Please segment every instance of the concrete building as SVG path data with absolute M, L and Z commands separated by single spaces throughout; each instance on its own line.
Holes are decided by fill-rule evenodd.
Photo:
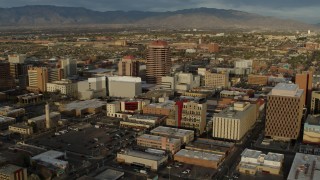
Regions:
M 142 167 L 150 168 L 152 170 L 156 171 L 159 167 L 161 165 L 168 161 L 168 157 L 167 155 L 153 154 L 147 152 L 132 150 L 130 150 L 128 149 L 121 152 L 117 153 L 117 161 L 121 163 L 129 164 L 133 164 Z
M 166 118 L 166 116 L 156 115 L 147 115 L 135 114 L 131 116 L 128 116 L 128 118 L 121 121 L 120 122 L 120 126 L 122 127 L 129 128 L 144 129 L 148 129 L 153 128 L 158 126 L 164 122 Z
M 303 143 L 310 144 L 320 144 L 320 115 L 311 115 L 309 114 L 307 118 L 305 123 L 304 124 L 303 139 Z
M 169 46 L 168 46 L 167 42 L 163 41 L 154 41 L 149 44 L 148 49 L 146 67 L 147 65 L 146 71 L 146 77 L 147 83 L 152 84 L 160 84 L 161 82 L 161 77 L 169 75 L 171 66 L 171 62 Z
M 299 89 L 303 89 L 304 93 L 305 100 L 305 104 L 309 109 L 311 100 L 312 92 L 312 88 L 313 76 L 312 72 L 305 71 L 300 74 L 296 74 L 295 80 L 295 84 L 297 84 L 299 88 Z
M 136 138 L 137 142 L 137 145 L 150 148 L 159 149 L 165 150 L 170 152 L 170 153 L 174 154 L 179 151 L 181 147 L 181 143 L 180 139 L 164 137 L 155 135 L 144 134 Z
M 184 163 L 189 164 L 210 168 L 217 169 L 224 159 L 224 155 L 211 153 L 202 151 L 188 150 L 186 149 L 182 149 L 174 155 L 174 160 L 180 162 Z
M 184 92 L 188 91 L 192 89 L 200 86 L 200 76 L 196 75 L 194 75 L 191 73 L 177 73 L 173 76 L 166 76 L 161 78 L 161 87 L 164 89 L 169 90 L 173 90 L 179 92 Z
M 252 74 L 248 75 L 248 84 L 255 85 L 259 85 L 264 86 L 268 85 L 268 76 L 262 75 L 255 75 Z
M 10 164 L 0 167 L 0 179 L 3 180 L 28 180 L 28 178 L 27 169 L 25 168 L 20 167 L 15 165 Z
M 29 135 L 33 134 L 33 128 L 30 126 L 26 125 L 22 123 L 18 123 L 20 124 L 14 124 L 9 126 L 9 131 L 11 132 L 20 134 L 25 135 Z
M 26 94 L 17 96 L 18 102 L 20 104 L 35 104 L 43 101 L 43 96 L 42 94 L 28 93 L 30 94 Z
M 236 60 L 234 64 L 235 68 L 252 68 L 253 62 L 252 60 Z
M 197 138 L 196 140 L 186 145 L 185 149 L 190 150 L 197 151 L 210 152 L 208 153 L 220 154 L 226 157 L 227 156 L 230 154 L 231 154 L 235 147 L 235 144 L 230 142 L 214 140 L 213 139 Z
M 106 97 L 107 95 L 107 88 L 106 84 L 107 82 L 106 77 L 96 77 L 94 78 L 88 78 L 88 80 L 86 81 L 81 81 L 77 83 L 78 97 L 78 99 L 83 100 L 88 100 L 101 97 Z
M 175 102 L 173 101 L 164 101 L 166 102 L 159 103 L 155 103 L 149 104 L 143 107 L 142 110 L 143 110 L 143 114 L 153 114 L 169 116 L 173 113 L 175 112 Z
M 32 67 L 32 65 L 21 63 L 16 63 L 10 62 L 10 73 L 11 77 L 15 80 L 15 85 L 19 87 L 21 89 L 26 89 L 26 88 L 28 85 L 28 69 Z
M 121 105 L 120 101 L 115 101 L 113 102 L 107 103 L 107 107 L 106 108 L 107 112 L 107 116 L 112 117 L 116 117 L 116 113 L 120 112 L 121 110 Z
M 296 153 L 288 176 L 287 180 L 316 180 L 320 179 L 320 156 L 305 154 L 300 153 Z
M 14 79 L 11 77 L 10 72 L 10 64 L 8 62 L 0 61 L 0 91 L 5 90 L 16 88 L 15 87 Z
M 48 82 L 48 69 L 45 67 L 34 67 L 29 69 L 28 70 L 28 75 L 29 85 L 27 88 L 27 90 L 34 92 L 45 92 L 46 90 L 46 85 Z
M 139 75 L 139 69 L 140 65 L 139 61 L 136 61 L 133 56 L 126 56 L 122 58 L 123 59 L 119 61 L 118 66 L 118 75 L 121 76 L 131 76 L 138 77 Z
M 301 126 L 301 122 L 303 115 L 303 109 L 305 100 L 303 90 L 298 88 L 298 85 L 292 84 L 278 83 L 272 90 L 268 95 L 267 100 L 268 101 L 266 113 L 266 118 L 265 135 L 277 140 L 283 140 L 287 141 L 298 138 Z
M 187 144 L 192 141 L 194 140 L 194 131 L 190 130 L 180 129 L 176 128 L 172 128 L 163 126 L 159 126 L 150 131 L 151 134 L 160 136 L 172 138 L 176 138 L 181 140 L 182 144 Z
M 68 58 L 60 60 L 60 64 L 61 68 L 64 70 L 64 78 L 71 77 L 77 75 L 77 61 L 78 60 Z
M 9 126 L 15 123 L 16 121 L 16 119 L 11 117 L 1 116 L 0 114 L 0 130 L 7 130 Z
M 269 152 L 268 154 L 264 154 L 260 151 L 252 150 L 247 148 L 242 152 L 241 156 L 241 160 L 239 164 L 239 170 L 241 173 L 255 175 L 258 171 L 261 172 L 265 172 L 269 174 L 279 175 L 282 168 L 283 163 L 284 159 L 284 155 L 283 154 L 273 153 Z
M 70 103 L 66 104 L 63 104 L 59 106 L 59 111 L 64 114 L 66 114 L 72 116 L 81 117 L 85 114 L 95 114 L 101 112 L 106 106 L 106 102 L 98 100 L 99 99 L 90 99 L 92 100 L 78 101 L 74 101 Z
M 205 87 L 216 88 L 224 88 L 229 87 L 229 74 L 225 72 L 217 73 L 213 73 L 209 71 L 206 71 L 205 74 L 204 79 Z
M 320 114 L 320 91 L 312 91 L 311 101 L 311 105 L 310 112 L 312 114 Z
M 43 115 L 29 119 L 28 120 L 28 125 L 32 126 L 32 124 L 35 124 L 38 129 L 46 129 L 47 127 L 47 115 L 45 114 Z M 50 126 L 51 128 L 57 126 L 59 121 L 61 120 L 61 114 L 58 112 L 50 112 L 49 114 L 50 122 Z
M 0 107 L 0 115 L 4 116 L 11 117 L 15 118 L 20 117 L 25 115 L 25 109 L 21 108 L 16 108 L 18 109 L 8 106 L 2 106 L 4 107 Z
M 256 112 L 256 107 L 253 105 L 247 102 L 237 102 L 233 104 L 233 107 L 226 108 L 217 114 L 213 116 L 212 121 L 213 119 L 213 129 L 212 136 L 216 138 L 219 138 L 239 141 L 243 138 L 245 134 L 249 131 L 256 121 L 257 117 Z
M 77 83 L 74 83 L 70 80 L 64 79 L 60 81 L 54 81 L 50 83 L 47 83 L 47 92 L 59 92 L 61 94 L 66 95 L 72 97 L 77 97 L 77 91 L 78 93 L 77 87 Z
M 108 92 L 109 96 L 113 97 L 132 98 L 142 93 L 141 78 L 139 77 L 119 76 L 116 76 L 112 77 L 108 77 Z
M 8 59 L 9 63 L 20 64 L 21 64 L 25 63 L 26 57 L 26 55 L 24 54 L 11 54 L 13 55 L 8 55 Z
M 112 169 L 108 169 L 104 171 L 93 178 L 91 179 L 95 180 L 118 180 L 125 176 L 124 175 L 125 173 L 121 171 L 117 171 Z M 83 179 L 84 180 L 91 180 L 89 179 L 88 178 L 90 177 L 86 178 Z M 77 179 L 77 180 L 81 180 L 81 179 Z
M 48 82 L 60 81 L 63 79 L 64 79 L 64 70 L 60 68 L 49 68 L 48 71 Z
M 52 170 L 58 177 L 66 172 L 69 166 L 69 165 L 68 161 L 64 160 L 65 156 L 65 153 L 57 151 L 51 150 L 48 151 L 43 153 L 35 156 L 31 158 L 31 163 L 34 164 L 44 166 L 44 167 L 52 169 Z

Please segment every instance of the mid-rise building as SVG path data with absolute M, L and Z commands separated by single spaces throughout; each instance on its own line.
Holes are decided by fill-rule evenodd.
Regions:
M 77 84 L 78 95 L 78 99 L 83 100 L 87 100 L 102 97 L 106 97 L 107 95 L 107 85 L 106 87 L 107 82 L 106 77 L 96 77 L 94 78 L 88 78 L 88 80 L 84 81 L 79 81 Z
M 320 114 L 320 91 L 312 91 L 311 104 L 310 113 L 313 114 Z
M 61 94 L 66 95 L 72 97 L 76 97 L 77 95 L 77 83 L 74 83 L 70 80 L 64 79 L 60 81 L 54 81 L 50 83 L 47 83 L 47 92 L 59 92 Z
M 254 175 L 258 172 L 265 172 L 269 174 L 279 175 L 282 169 L 282 167 L 284 159 L 284 155 L 282 154 L 275 153 L 269 152 L 268 154 L 264 154 L 260 151 L 248 149 L 246 149 L 242 152 L 241 156 L 241 160 L 239 166 L 239 170 L 241 173 Z
M 248 84 L 256 85 L 260 85 L 265 86 L 268 84 L 268 76 L 262 75 L 256 75 L 250 74 L 248 77 Z
M 266 118 L 265 135 L 277 140 L 286 140 L 284 141 L 294 140 L 298 138 L 301 127 L 301 122 L 303 115 L 304 99 L 304 93 L 303 89 L 299 89 L 298 85 L 294 84 L 278 83 L 272 90 L 268 95 L 267 99 L 268 105 L 267 103 Z
M 28 85 L 28 69 L 32 67 L 32 65 L 21 63 L 14 63 L 10 62 L 10 74 L 11 76 L 15 81 L 16 86 L 19 86 L 20 89 L 26 89 L 26 88 Z
M 307 179 L 312 180 L 316 180 L 320 179 L 320 156 L 306 154 L 300 153 L 296 153 L 292 164 L 291 167 L 287 180 L 305 180 Z
M 27 173 L 27 169 L 25 168 L 20 167 L 15 165 L 10 164 L 0 167 L 0 179 L 3 180 L 28 180 Z
M 28 124 L 28 125 L 32 126 L 36 125 L 37 129 L 46 129 L 47 127 L 47 122 L 48 118 L 46 117 L 49 117 L 50 121 L 51 128 L 52 127 L 54 127 L 58 125 L 58 121 L 62 120 L 61 119 L 61 114 L 58 112 L 51 112 L 48 114 L 49 116 L 46 116 L 46 114 L 36 117 L 27 120 Z
M 15 88 L 15 86 L 14 79 L 11 77 L 10 72 L 10 64 L 7 62 L 0 61 L 0 91 L 2 90 L 6 90 Z
M 18 102 L 20 104 L 34 104 L 42 102 L 44 100 L 43 98 L 43 94 L 28 93 L 30 94 L 25 94 L 17 96 Z
M 168 76 L 162 77 L 161 81 L 161 85 L 163 89 L 172 90 L 179 92 L 185 92 L 192 89 L 200 86 L 200 76 L 196 75 L 194 75 L 191 73 L 176 73 L 176 74 L 172 76 Z
M 175 111 L 175 102 L 173 101 L 164 101 L 166 102 L 159 103 L 155 103 L 149 104 L 143 107 L 142 110 L 143 110 L 143 114 L 153 114 L 169 116 L 170 115 Z
M 213 116 L 212 121 L 213 119 L 213 129 L 212 136 L 216 138 L 226 139 L 239 141 L 240 140 L 244 137 L 246 133 L 250 130 L 256 121 L 257 117 L 256 112 L 256 107 L 248 102 L 235 102 L 232 107 L 226 108 L 217 114 Z
M 222 88 L 229 87 L 229 74 L 227 72 L 215 73 L 209 72 L 211 71 L 207 71 L 206 70 L 204 79 L 205 83 L 205 87 L 216 88 Z
M 137 145 L 150 148 L 159 149 L 165 150 L 170 152 L 173 154 L 174 154 L 179 151 L 181 147 L 181 143 L 180 139 L 165 137 L 154 135 L 144 134 L 138 137 L 137 138 Z
M 167 116 L 155 115 L 149 115 L 135 114 L 131 116 L 128 116 L 128 118 L 121 121 L 120 122 L 120 126 L 123 127 L 129 128 L 144 129 L 148 129 L 153 128 L 160 125 L 165 121 L 166 117 Z
M 295 84 L 297 84 L 299 88 L 304 90 L 305 104 L 308 108 L 309 108 L 311 100 L 312 92 L 312 88 L 313 76 L 312 72 L 306 71 L 304 71 L 304 72 L 300 74 L 296 74 L 295 80 Z
M 123 59 L 119 61 L 118 66 L 118 75 L 121 76 L 131 76 L 138 77 L 139 75 L 139 69 L 140 65 L 139 61 L 136 61 L 133 56 L 126 56 L 122 58 Z
M 9 63 L 20 64 L 21 64 L 25 63 L 26 57 L 26 55 L 24 54 L 11 54 L 13 55 L 8 55 L 8 57 Z
M 155 135 L 167 137 L 172 138 L 176 138 L 181 140 L 182 144 L 187 144 L 192 141 L 194 140 L 194 131 L 190 130 L 174 128 L 162 126 L 160 126 L 151 130 L 150 133 Z
M 49 68 L 48 71 L 48 82 L 60 81 L 64 78 L 64 70 L 60 68 Z
M 236 60 L 234 64 L 235 68 L 244 68 L 244 69 L 248 68 L 252 68 L 253 62 L 252 60 Z
M 61 67 L 64 71 L 64 78 L 71 77 L 77 75 L 77 60 L 69 58 L 64 59 L 60 60 L 60 65 Z
M 119 76 L 115 76 L 113 77 L 108 77 L 108 92 L 109 96 L 116 97 L 129 98 L 133 98 L 138 95 L 142 93 L 141 80 L 141 78 L 139 77 Z
M 303 142 L 307 144 L 320 144 L 320 115 L 311 115 L 309 114 L 304 124 L 303 138 Z
M 26 88 L 30 91 L 35 92 L 45 92 L 46 90 L 46 85 L 48 82 L 48 69 L 44 67 L 34 67 L 29 69 L 28 70 L 28 76 L 29 86 Z
M 11 117 L 3 116 L 0 115 L 0 130 L 7 130 L 9 126 L 15 123 L 16 121 L 16 119 Z
M 161 77 L 169 75 L 171 67 L 172 62 L 171 64 L 170 52 L 169 47 L 167 42 L 163 41 L 155 41 L 150 43 L 148 47 L 147 58 L 146 67 L 147 65 L 146 72 L 146 79 L 147 83 L 152 84 L 161 84 Z

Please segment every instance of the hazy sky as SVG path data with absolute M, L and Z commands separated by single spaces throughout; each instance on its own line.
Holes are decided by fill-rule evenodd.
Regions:
M 56 5 L 61 6 L 84 7 L 90 9 L 101 11 L 114 10 L 132 10 L 155 11 L 167 11 L 190 8 L 205 7 L 212 8 L 233 9 L 256 13 L 258 14 L 286 18 L 295 19 L 311 23 L 320 23 L 320 0 L 0 0 L 0 7 L 14 7 L 28 5 Z

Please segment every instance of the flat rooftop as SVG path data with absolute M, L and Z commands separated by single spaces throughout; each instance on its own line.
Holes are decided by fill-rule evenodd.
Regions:
M 158 142 L 160 143 L 163 137 L 161 136 L 146 134 L 144 134 L 140 136 L 139 135 L 138 139 L 144 139 L 156 141 L 160 141 Z M 168 138 L 169 143 L 175 143 L 173 144 L 178 143 L 182 142 L 179 140 L 181 139 L 172 138 Z
M 141 84 L 141 78 L 139 77 L 123 76 L 111 76 L 113 77 L 108 77 L 108 81 L 112 81 L 123 82 L 140 82 Z
M 165 158 L 167 157 L 163 155 L 157 155 L 141 151 L 133 150 L 127 150 L 124 152 L 120 152 L 120 154 L 124 154 L 126 155 L 135 157 L 140 158 L 152 160 L 156 161 L 160 161 L 164 159 Z
M 187 136 L 192 134 L 193 136 L 194 132 L 195 131 L 189 130 L 188 130 L 176 128 L 167 127 L 163 126 L 158 126 L 160 127 L 157 127 L 150 131 L 153 134 L 165 134 L 171 136 L 182 137 Z
M 112 169 L 108 169 L 98 175 L 94 177 L 96 178 L 94 179 L 101 180 L 115 180 L 120 179 L 123 175 L 124 177 L 124 172 L 118 171 Z
M 260 157 L 264 157 L 264 160 L 278 162 L 282 162 L 284 158 L 284 155 L 283 154 L 268 152 L 267 156 L 260 151 L 249 149 L 246 148 L 242 153 L 241 155 L 242 157 L 258 159 Z
M 134 119 L 138 119 L 153 120 L 158 120 L 166 116 L 160 115 L 155 115 L 151 114 L 153 115 L 147 114 L 135 114 L 130 117 L 127 118 L 131 120 Z
M 49 164 L 52 165 L 59 167 L 66 167 L 68 163 L 69 162 L 58 159 L 59 158 L 64 156 L 64 153 L 58 151 L 50 150 L 48 151 L 38 155 L 31 158 L 33 160 L 41 161 Z
M 26 94 L 17 96 L 17 98 L 28 99 L 39 97 L 44 95 L 40 94 L 28 93 L 30 94 Z
M 70 103 L 62 105 L 63 109 L 64 111 L 79 110 L 90 108 L 98 108 L 106 105 L 108 103 L 99 100 L 97 99 L 90 99 L 92 100 L 78 101 L 74 101 Z
M 247 116 L 247 111 L 253 108 L 255 109 L 255 105 L 251 104 L 247 106 L 247 108 L 242 111 L 235 110 L 235 108 L 233 107 L 229 107 L 224 109 L 217 114 L 214 115 L 214 117 L 231 118 L 235 119 L 239 119 L 241 120 L 242 118 Z
M 320 156 L 305 154 L 300 153 L 296 153 L 294 160 L 291 167 L 290 172 L 287 179 L 289 180 L 293 180 L 297 179 L 302 180 L 319 180 L 320 178 Z M 309 167 L 309 168 L 306 167 L 310 166 Z
M 173 101 L 168 101 L 170 100 L 160 103 L 153 103 L 146 106 L 147 107 L 158 108 L 171 109 L 175 107 L 175 102 Z
M 14 122 L 16 119 L 11 117 L 3 116 L 0 115 L 0 123 Z
M 13 127 L 14 127 L 27 129 L 28 128 L 33 128 L 27 125 L 22 123 L 19 123 L 17 124 L 9 125 Z
M 242 153 L 241 156 L 243 157 L 254 158 L 256 159 L 263 153 L 260 151 L 249 149 L 246 148 Z
M 284 83 L 278 83 L 272 90 L 269 94 L 269 95 L 280 96 L 298 97 L 300 97 L 303 93 L 303 89 L 299 89 L 298 85 L 294 84 Z
M 199 151 L 189 150 L 185 149 L 181 149 L 180 151 L 175 154 L 175 156 L 182 156 L 184 157 L 198 159 L 212 161 L 220 161 L 222 160 L 224 156 L 222 155 L 211 153 Z
M 33 121 L 33 122 L 37 121 L 41 121 L 45 119 L 46 119 L 46 115 L 45 114 L 43 115 L 29 119 L 27 120 L 29 121 Z M 58 112 L 50 112 L 50 118 L 54 118 L 54 117 L 62 115 Z
M 307 118 L 305 123 L 309 125 L 311 125 L 320 126 L 320 115 L 313 115 L 309 114 Z

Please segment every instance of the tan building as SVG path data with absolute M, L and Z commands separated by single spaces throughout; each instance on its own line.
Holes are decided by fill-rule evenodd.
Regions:
M 138 137 L 137 138 L 137 145 L 150 148 L 159 149 L 165 150 L 170 152 L 173 154 L 174 154 L 179 151 L 181 147 L 181 143 L 180 139 L 164 137 L 155 135 L 144 134 Z
M 312 89 L 313 73 L 311 72 L 305 71 L 300 74 L 296 74 L 295 80 L 295 84 L 297 84 L 299 88 L 304 90 L 305 106 L 306 104 L 309 109 L 310 101 L 311 101 Z
M 150 133 L 155 135 L 167 137 L 172 138 L 176 138 L 181 140 L 182 144 L 187 144 L 192 141 L 194 140 L 194 131 L 190 130 L 181 129 L 168 127 L 163 126 L 159 126 L 150 131 Z
M 133 76 L 138 77 L 139 75 L 139 66 L 140 64 L 137 60 L 136 62 L 133 56 L 126 56 L 122 58 L 123 59 L 119 61 L 118 66 L 118 75 L 121 76 Z
M 310 114 L 320 114 L 320 91 L 314 91 L 312 92 L 311 103 Z
M 156 171 L 160 165 L 164 164 L 168 160 L 168 156 L 166 155 L 157 155 L 142 151 L 139 151 L 127 149 L 118 153 L 117 154 L 117 160 L 119 163 L 132 164 L 140 166 L 143 166 L 152 170 Z
M 64 77 L 64 70 L 60 68 L 49 68 L 48 71 L 48 82 L 61 81 Z
M 77 83 L 74 83 L 70 80 L 69 80 L 63 79 L 65 80 L 58 81 L 54 81 L 50 83 L 47 83 L 47 92 L 59 92 L 61 94 L 66 95 L 72 97 L 76 97 L 77 95 Z
M 226 108 L 217 114 L 213 116 L 212 121 L 213 119 L 213 129 L 212 136 L 216 138 L 226 139 L 233 140 L 237 140 L 237 141 L 241 140 L 248 131 L 249 131 L 256 121 L 257 117 L 256 112 L 256 107 L 248 102 L 237 102 L 233 104 L 233 107 L 227 108 Z
M 106 106 L 107 110 L 106 108 L 107 112 L 107 116 L 112 117 L 116 117 L 116 113 L 120 112 L 121 111 L 121 107 L 120 103 L 121 105 L 120 101 L 116 101 L 108 103 L 107 104 Z
M 10 131 L 14 133 L 18 133 L 24 135 L 29 135 L 33 134 L 33 128 L 30 126 L 28 126 L 24 124 L 20 123 L 21 124 L 14 124 L 9 126 L 9 131 Z
M 222 88 L 229 87 L 229 74 L 226 72 L 217 73 L 213 73 L 209 71 L 206 71 L 205 74 L 205 87 L 216 88 Z
M 303 139 L 303 143 L 308 144 L 320 144 L 320 115 L 311 115 L 309 114 L 307 118 L 305 123 L 304 124 Z
M 70 103 L 66 104 L 63 104 L 59 106 L 59 111 L 62 113 L 73 116 L 80 117 L 84 114 L 95 114 L 101 112 L 106 106 L 106 102 L 101 101 L 97 99 L 90 99 L 92 100 L 78 101 L 74 101 Z
M 210 152 L 208 153 L 220 154 L 226 156 L 227 156 L 234 150 L 235 144 L 230 142 L 214 140 L 212 139 L 201 138 L 197 138 L 196 140 L 186 145 L 185 149 L 190 150 L 197 151 Z
M 208 44 L 208 51 L 211 53 L 215 53 L 219 52 L 219 44 L 215 43 L 212 43 Z
M 29 86 L 26 88 L 30 91 L 35 92 L 45 92 L 46 90 L 46 85 L 48 82 L 48 69 L 44 67 L 33 67 L 28 70 Z
M 268 95 L 268 101 L 266 113 L 266 118 L 265 135 L 270 137 L 274 139 L 283 140 L 287 141 L 298 138 L 301 126 L 301 121 L 303 116 L 304 98 L 304 91 L 298 88 L 298 85 L 292 84 L 278 83 L 272 90 Z
M 169 75 L 171 67 L 171 62 L 169 46 L 168 46 L 167 42 L 163 41 L 154 41 L 149 44 L 148 49 L 147 57 L 146 70 L 146 79 L 147 83 L 152 84 L 161 84 L 161 78 L 164 76 Z
M 290 171 L 288 175 L 287 180 L 316 180 L 320 179 L 320 156 L 307 154 L 299 153 L 295 153 L 295 155 Z
M 16 118 L 19 117 L 24 116 L 25 112 L 25 109 L 21 108 L 16 109 L 12 107 L 8 106 L 3 106 L 5 107 L 0 107 L 0 115 L 5 116 Z
M 260 75 L 255 75 L 251 74 L 249 75 L 248 76 L 248 84 L 257 85 L 267 85 L 268 83 L 268 76 Z
M 19 64 L 21 64 L 25 62 L 26 56 L 25 54 L 11 54 L 13 55 L 8 55 L 8 59 L 10 63 Z
M 269 152 L 268 154 L 264 154 L 260 151 L 253 150 L 249 149 L 245 149 L 242 153 L 241 156 L 241 160 L 239 165 L 239 169 L 240 173 L 255 175 L 258 172 L 264 172 L 270 174 L 279 175 L 282 169 L 283 162 L 284 160 L 284 156 L 283 154 L 273 153 Z
M 173 101 L 166 101 L 162 103 L 160 103 L 148 104 L 142 108 L 143 112 L 143 114 L 153 114 L 169 116 L 170 115 L 175 111 L 175 102 Z
M 166 116 L 158 115 L 149 115 L 135 114 L 131 116 L 128 116 L 128 118 L 121 121 L 120 122 L 120 126 L 123 127 L 129 128 L 144 129 L 149 129 L 158 126 L 164 122 L 166 118 Z
M 3 180 L 28 180 L 27 175 L 27 169 L 25 168 L 20 167 L 15 165 L 10 164 L 0 167 L 0 179 Z
M 202 151 L 198 151 L 183 149 L 182 149 L 174 155 L 174 160 L 180 162 L 184 163 L 189 164 L 210 168 L 217 169 L 219 165 L 223 162 L 224 158 L 224 155 L 211 153 Z
M 44 95 L 40 94 L 28 93 L 30 94 L 26 94 L 17 96 L 17 97 L 19 104 L 35 104 L 43 101 L 43 96 Z

